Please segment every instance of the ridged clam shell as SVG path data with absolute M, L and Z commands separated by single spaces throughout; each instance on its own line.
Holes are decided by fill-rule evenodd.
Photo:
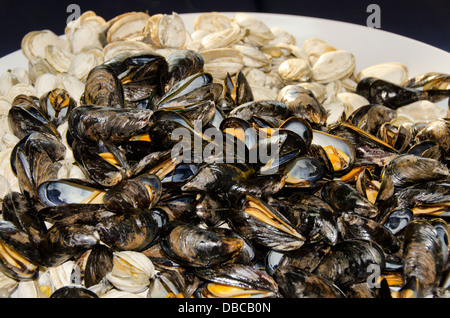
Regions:
M 64 39 L 58 36 L 53 32 L 49 30 L 44 30 L 40 31 L 33 31 L 26 34 L 22 40 L 21 45 L 21 49 L 26 58 L 31 61 L 37 58 L 45 58 L 45 49 L 48 45 L 52 45 L 60 47 L 66 50 L 70 50 L 70 46 L 68 42 Z
M 132 251 L 122 251 L 114 253 L 113 270 L 106 275 L 107 280 L 118 289 L 122 291 L 136 293 L 142 292 L 148 288 L 151 279 L 155 273 L 155 269 L 153 263 L 148 257 L 141 253 Z
M 344 79 L 352 74 L 355 68 L 356 64 L 356 59 L 352 53 L 344 50 L 337 50 L 322 54 L 312 68 L 312 77 L 314 81 L 321 83 L 325 83 L 330 82 L 334 80 Z
M 150 39 L 155 46 L 160 47 L 177 48 L 181 48 L 185 43 L 187 38 L 186 33 L 186 29 L 183 21 L 177 13 L 173 12 L 172 15 L 162 14 L 158 14 L 151 17 L 147 22 L 145 26 L 144 32 Z
M 142 37 L 142 32 L 146 24 L 150 17 L 147 13 L 141 12 L 130 12 L 121 15 L 110 21 L 111 25 L 107 32 L 106 39 L 107 43 L 111 43 L 117 41 L 138 39 Z
M 385 80 L 393 83 L 399 85 L 404 85 L 408 80 L 408 68 L 404 64 L 396 62 L 390 62 L 386 63 L 382 63 L 370 66 L 361 70 L 357 75 L 356 80 L 358 83 L 362 78 L 369 77 L 373 77 Z

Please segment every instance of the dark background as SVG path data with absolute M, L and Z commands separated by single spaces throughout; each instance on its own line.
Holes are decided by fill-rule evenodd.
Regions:
M 450 0 L 412 0 L 408 1 L 380 0 L 349 0 L 345 1 L 329 0 L 185 0 L 122 0 L 118 1 L 108 0 L 67 0 L 55 1 L 45 0 L 41 1 L 21 0 L 10 1 L 6 3 L 2 0 L 0 8 L 0 57 L 19 49 L 22 37 L 28 32 L 34 30 L 50 29 L 58 34 L 63 34 L 66 21 L 70 14 L 66 12 L 68 5 L 72 3 L 80 6 L 82 12 L 92 10 L 107 20 L 129 11 L 147 11 L 150 15 L 158 13 L 183 13 L 217 11 L 236 11 L 281 13 L 323 18 L 365 25 L 367 18 L 370 14 L 366 12 L 368 5 L 372 3 L 379 5 L 381 9 L 381 29 L 409 37 L 437 47 L 450 53 Z

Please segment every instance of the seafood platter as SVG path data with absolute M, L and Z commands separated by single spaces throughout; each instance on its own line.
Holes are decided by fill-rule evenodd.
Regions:
M 194 14 L 128 12 L 108 20 L 88 10 L 58 34 L 48 30 L 31 31 L 23 37 L 20 51 L 0 59 L 0 207 L 0 291 L 2 297 L 51 298 L 74 297 L 105 298 L 443 298 L 450 297 L 448 249 L 450 123 L 448 114 L 450 90 L 450 54 L 414 41 L 372 28 L 303 17 L 237 12 L 232 13 L 210 12 Z M 420 46 L 429 54 L 425 56 L 408 47 Z M 363 40 L 386 44 L 367 46 Z M 397 42 L 405 51 L 393 50 Z

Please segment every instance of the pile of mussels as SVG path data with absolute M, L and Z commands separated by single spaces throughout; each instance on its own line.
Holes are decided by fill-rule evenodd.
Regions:
M 326 111 L 310 90 L 298 87 L 281 92 L 287 96 L 276 100 L 254 100 L 251 88 L 242 72 L 219 83 L 204 68 L 203 57 L 195 51 L 180 48 L 167 59 L 157 53 L 121 54 L 92 69 L 87 76 L 83 96 L 78 104 L 64 89 L 56 89 L 40 98 L 22 94 L 15 98 L 8 113 L 8 124 L 19 141 L 11 151 L 10 164 L 19 184 L 20 192 L 12 191 L 3 198 L 0 226 L 0 268 L 2 275 L 1 293 L 8 297 L 18 287 L 34 288 L 37 297 L 120 297 L 128 294 L 152 297 L 448 297 L 448 243 L 449 180 L 450 121 L 439 119 L 400 128 L 389 124 L 397 108 L 419 100 L 442 101 L 450 95 L 449 89 L 424 89 L 426 83 L 437 80 L 448 81 L 448 75 L 429 74 L 400 86 L 371 76 L 359 81 L 356 92 L 371 102 L 330 126 L 326 124 Z M 67 146 L 73 151 L 73 160 L 86 178 L 61 178 L 58 174 Z M 69 126 L 63 136 L 57 128 L 65 123 Z

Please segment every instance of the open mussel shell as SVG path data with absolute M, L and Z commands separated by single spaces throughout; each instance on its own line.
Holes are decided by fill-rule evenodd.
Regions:
M 207 133 L 202 131 L 202 122 L 192 122 L 187 118 L 178 112 L 171 110 L 157 110 L 152 116 L 148 126 L 149 126 L 148 134 L 151 140 L 160 146 L 162 150 L 166 150 L 171 149 L 174 156 L 182 152 L 182 156 L 187 156 L 186 160 L 192 160 L 191 156 L 200 152 L 199 155 L 203 155 L 203 151 L 194 151 L 196 146 L 201 150 L 208 144 L 215 145 L 221 145 L 215 142 Z
M 188 274 L 180 271 L 174 270 L 158 270 L 155 274 L 150 281 L 147 294 L 148 298 L 187 298 L 191 297 L 194 292 L 196 288 L 194 287 L 199 284 L 199 279 L 195 279 L 191 287 L 191 283 L 188 277 Z M 192 292 L 191 289 L 194 289 Z
M 29 239 L 29 235 L 16 226 L 12 222 L 2 220 L 0 223 L 0 270 L 7 276 L 17 280 L 31 280 L 37 278 L 39 274 L 39 265 L 43 264 L 42 258 L 35 244 Z
M 173 221 L 168 223 L 163 227 L 160 244 L 165 254 L 170 258 L 186 266 L 195 267 L 203 267 L 221 263 L 231 260 L 239 254 L 244 246 L 243 240 L 231 234 L 231 232 L 218 231 L 213 228 L 205 229 L 192 224 L 179 221 Z
M 162 192 L 162 187 L 160 179 L 156 175 L 150 174 L 146 174 L 135 178 L 126 180 L 107 190 L 103 198 L 104 204 L 107 209 L 117 212 L 125 212 L 130 209 L 137 208 L 151 209 L 158 201 Z
M 112 144 L 108 144 L 105 150 L 102 152 L 103 146 L 95 147 L 75 140 L 72 145 L 73 155 L 75 160 L 85 176 L 104 187 L 111 187 L 117 185 L 128 177 L 129 177 L 130 173 L 126 159 L 122 157 L 122 153 Z
M 287 298 L 345 298 L 345 294 L 335 285 L 330 281 L 300 268 L 293 266 L 286 265 L 284 266 L 278 266 L 275 270 L 273 275 L 280 289 L 280 294 Z
M 66 90 L 62 89 L 55 89 L 43 95 L 39 100 L 40 108 L 42 112 L 49 120 L 52 123 L 56 126 L 58 126 L 67 120 L 68 115 L 77 105 L 76 101 L 72 98 Z
M 201 287 L 197 292 L 200 297 L 207 298 L 213 297 L 217 298 L 244 297 L 276 297 L 278 292 L 278 286 L 274 279 L 266 273 L 252 266 L 238 264 L 217 264 L 210 267 L 195 268 L 195 274 L 205 280 L 210 282 Z
M 221 121 L 219 129 L 223 132 L 238 139 L 246 145 L 249 150 L 253 148 L 257 144 L 258 140 L 257 134 L 254 128 L 250 124 L 249 122 L 240 118 L 228 116 Z
M 338 177 L 344 175 L 351 170 L 356 159 L 356 153 L 354 148 L 352 144 L 347 140 L 343 138 L 317 130 L 313 130 L 312 137 L 312 144 L 314 145 L 321 146 L 325 150 L 326 156 L 328 160 L 331 164 L 333 168 L 332 172 L 334 176 Z
M 291 222 L 292 226 L 306 238 L 306 243 L 314 243 L 322 241 L 326 242 L 331 245 L 335 245 L 338 240 L 338 231 L 336 219 L 337 217 L 335 212 L 323 201 L 319 198 L 311 194 L 302 194 L 300 197 L 295 193 L 284 199 L 270 199 L 268 202 L 270 206 L 274 208 L 286 217 Z
M 409 147 L 412 140 L 412 134 L 411 130 L 406 128 L 402 125 L 400 126 L 396 126 L 388 123 L 384 123 L 379 129 L 377 135 L 378 139 L 379 138 L 396 149 L 401 153 L 405 151 Z
M 37 194 L 36 193 L 37 187 L 43 182 L 50 180 L 56 179 L 58 174 L 59 166 L 55 160 L 45 151 L 42 144 L 33 140 L 27 140 L 23 147 L 19 146 L 11 153 L 15 155 L 15 158 L 11 158 L 12 166 L 14 168 L 18 182 L 19 187 L 21 192 L 29 197 L 36 198 Z
M 103 204 L 104 189 L 94 182 L 80 179 L 58 179 L 44 182 L 38 186 L 37 192 L 40 200 L 46 206 L 54 206 L 73 203 L 79 204 L 80 203 L 92 203 Z
M 277 99 L 281 102 L 287 105 L 289 109 L 291 114 L 298 117 L 303 118 L 308 121 L 312 125 L 324 125 L 327 120 L 327 112 L 320 102 L 319 102 L 311 91 L 298 85 L 288 85 L 279 91 Z
M 436 182 L 432 181 L 430 182 L 418 183 L 408 187 L 399 190 L 396 194 L 398 201 L 398 208 L 403 208 L 410 209 L 416 215 L 446 216 L 449 215 L 449 204 L 450 200 L 449 191 L 450 184 L 446 181 L 438 181 Z
M 323 257 L 320 263 L 312 273 L 339 286 L 347 286 L 356 283 L 366 281 L 373 272 L 377 270 L 380 272 L 385 268 L 385 254 L 382 248 L 375 242 L 357 239 L 339 241 L 336 245 L 332 246 L 330 252 Z
M 177 100 L 181 97 L 185 99 L 190 94 L 203 87 L 209 87 L 213 83 L 213 79 L 211 74 L 207 73 L 196 73 L 181 80 L 171 87 L 161 98 L 157 103 L 157 107 L 163 107 L 173 100 Z
M 216 107 L 213 100 L 206 100 L 204 101 L 198 101 L 200 102 L 194 101 L 191 103 L 183 104 L 179 106 L 170 106 L 162 107 L 162 109 L 174 111 L 178 113 L 187 118 L 190 122 L 196 122 L 194 121 L 200 122 L 202 127 L 206 126 L 213 118 L 216 111 Z
M 447 153 L 449 153 L 450 147 L 450 121 L 447 119 L 439 119 L 430 122 L 425 125 L 422 129 L 415 134 L 414 139 L 417 142 L 430 140 L 428 141 L 434 141 L 438 143 L 443 149 Z
M 240 70 L 236 75 L 234 80 L 228 72 L 224 80 L 224 86 L 225 90 L 224 94 L 224 98 L 226 102 L 229 106 L 227 107 L 234 107 L 250 102 L 254 100 L 252 89 L 247 80 L 244 74 Z
M 300 187 L 313 188 L 317 185 L 318 181 L 322 180 L 324 168 L 322 163 L 318 160 L 314 158 L 310 157 L 298 157 L 283 171 L 286 177 L 285 182 L 285 186 L 290 187 Z
M 14 135 L 21 139 L 35 132 L 40 132 L 44 134 L 53 135 L 59 138 L 61 137 L 57 130 L 54 124 L 49 121 L 39 108 L 39 106 L 29 105 L 22 105 L 18 104 L 11 107 L 8 113 L 8 123 L 10 128 Z
M 259 246 L 263 246 L 277 250 L 284 251 L 296 249 L 300 247 L 304 244 L 306 239 L 298 230 L 294 228 L 292 224 L 286 217 L 266 203 L 261 200 L 248 195 L 241 199 L 237 209 L 233 209 L 229 212 L 228 221 L 229 226 L 242 236 L 248 238 L 251 243 Z
M 87 251 L 78 259 L 77 264 L 79 268 L 81 276 L 84 278 L 84 285 L 87 289 L 101 282 L 105 278 L 106 274 L 110 272 L 113 268 L 113 256 L 114 258 L 113 250 L 107 246 L 103 244 L 97 244 Z
M 30 153 L 30 151 L 38 149 L 46 152 L 52 161 L 56 162 L 65 158 L 66 152 L 66 147 L 60 139 L 53 135 L 44 134 L 39 132 L 34 132 L 26 136 L 16 143 L 11 153 L 10 160 L 11 168 L 14 173 L 17 173 L 16 168 L 16 153 L 18 148 L 22 148 L 25 154 Z
M 282 129 L 290 130 L 296 133 L 301 136 L 304 140 L 307 148 L 310 146 L 313 139 L 313 131 L 310 124 L 309 125 L 308 121 L 300 117 L 292 116 L 294 117 L 290 117 L 281 124 L 279 128 Z
M 203 70 L 204 60 L 201 54 L 192 50 L 184 49 L 180 49 L 169 55 L 166 59 L 168 66 L 168 76 L 166 84 L 166 91 L 178 82 L 194 74 L 199 73 Z
M 436 159 L 437 160 L 441 161 L 445 160 L 446 152 L 441 146 L 439 142 L 432 140 L 425 140 L 416 143 L 408 149 L 407 149 L 406 153 L 414 155 L 419 156 Z
M 343 212 L 353 212 L 364 217 L 373 218 L 379 214 L 379 209 L 374 205 L 354 188 L 350 185 L 341 181 L 329 181 L 322 187 L 321 194 L 322 199 L 326 202 L 333 208 L 335 212 L 339 214 Z

